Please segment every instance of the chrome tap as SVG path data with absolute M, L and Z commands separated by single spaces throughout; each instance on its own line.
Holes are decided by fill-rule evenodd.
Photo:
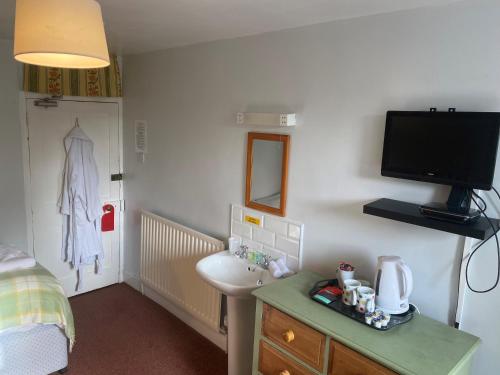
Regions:
M 244 245 L 241 245 L 238 250 L 236 250 L 234 254 L 241 259 L 247 259 L 248 257 L 248 246 Z
M 272 259 L 273 258 L 269 255 L 264 255 L 263 253 L 263 256 L 258 260 L 256 264 L 265 269 L 267 269 L 269 268 L 269 264 Z

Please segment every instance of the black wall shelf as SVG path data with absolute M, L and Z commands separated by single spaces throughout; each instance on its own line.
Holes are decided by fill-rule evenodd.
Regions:
M 433 219 L 426 217 L 421 214 L 419 209 L 420 205 L 391 199 L 383 198 L 363 206 L 363 212 L 370 215 L 377 216 L 398 221 L 447 232 L 478 239 L 483 240 L 491 236 L 494 232 L 487 220 L 482 216 L 475 222 L 471 224 L 457 224 Z M 499 227 L 500 220 L 496 219 L 491 219 L 494 226 Z

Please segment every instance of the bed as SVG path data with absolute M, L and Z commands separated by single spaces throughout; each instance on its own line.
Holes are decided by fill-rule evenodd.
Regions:
M 0 375 L 45 375 L 57 372 L 63 373 L 68 368 L 68 352 L 72 347 L 75 339 L 73 318 L 70 306 L 62 288 L 53 275 L 38 264 L 34 267 L 26 269 L 0 273 Z

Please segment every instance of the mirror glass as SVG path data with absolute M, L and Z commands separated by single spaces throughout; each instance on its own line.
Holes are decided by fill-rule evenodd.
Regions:
M 281 192 L 282 164 L 283 156 L 283 142 L 278 141 L 260 140 L 254 140 L 253 149 L 253 156 L 251 186 L 251 201 L 275 208 L 280 208 Z
M 247 162 L 246 189 L 245 200 L 246 206 L 262 211 L 282 216 L 285 216 L 286 198 L 286 189 L 288 169 L 288 161 L 289 135 L 282 134 L 256 133 L 248 133 Z

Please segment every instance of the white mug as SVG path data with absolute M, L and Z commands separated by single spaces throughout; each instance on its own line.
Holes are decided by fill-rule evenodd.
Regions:
M 356 289 L 357 299 L 356 310 L 361 313 L 374 312 L 375 310 L 375 290 L 369 287 L 361 286 Z
M 353 279 L 347 279 L 343 281 L 344 286 L 343 287 L 343 295 L 342 300 L 344 304 L 351 306 L 356 306 L 358 301 L 357 288 L 361 287 L 361 283 L 357 280 Z
M 337 278 L 339 285 L 340 288 L 343 288 L 344 283 L 343 285 L 344 280 L 353 279 L 354 279 L 355 269 L 351 271 L 347 271 L 337 268 L 336 270 Z

